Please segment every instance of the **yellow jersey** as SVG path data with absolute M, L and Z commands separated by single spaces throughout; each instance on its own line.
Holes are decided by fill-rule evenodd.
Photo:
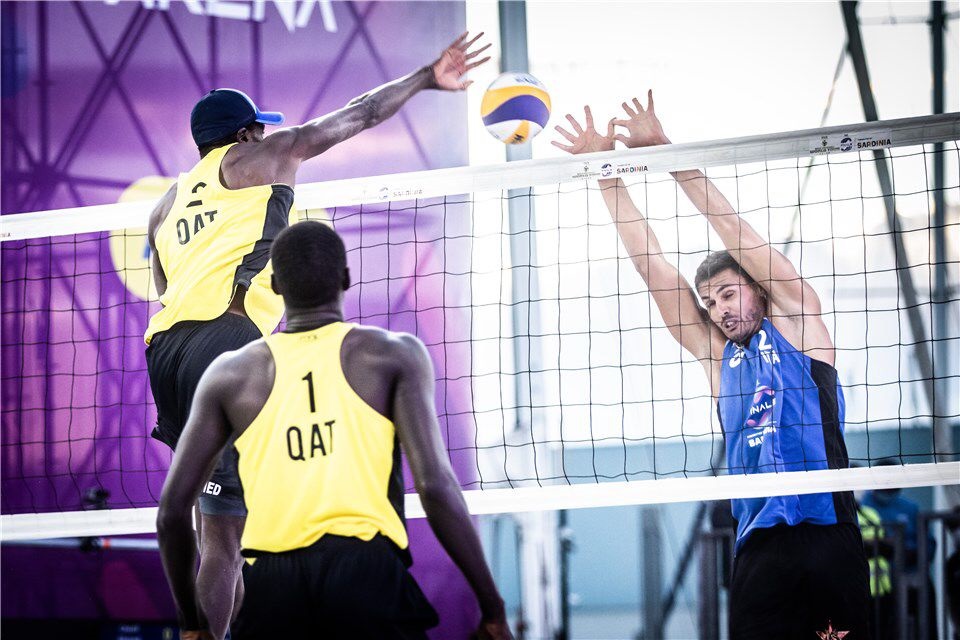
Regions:
M 307 547 L 327 534 L 354 537 L 368 541 L 379 533 L 392 540 L 401 551 L 409 547 L 403 512 L 403 491 L 400 452 L 394 424 L 364 402 L 347 382 L 341 366 L 341 344 L 354 324 L 336 322 L 310 331 L 274 334 L 265 338 L 275 363 L 276 373 L 271 392 L 261 411 L 234 443 L 239 455 L 239 474 L 248 513 L 241 543 L 247 556 L 260 552 L 274 553 Z
M 148 345 L 154 335 L 182 321 L 214 320 L 226 311 L 239 285 L 247 289 L 244 301 L 246 313 L 263 334 L 269 334 L 275 329 L 283 314 L 283 300 L 271 290 L 270 277 L 272 270 L 269 260 L 271 243 L 278 233 L 289 225 L 294 195 L 292 187 L 276 184 L 237 189 L 227 189 L 220 181 L 221 162 L 233 144 L 212 150 L 190 171 L 179 176 L 176 197 L 169 214 L 155 231 L 154 244 L 167 281 L 167 289 L 159 298 L 164 307 L 152 317 L 145 334 L 145 341 Z

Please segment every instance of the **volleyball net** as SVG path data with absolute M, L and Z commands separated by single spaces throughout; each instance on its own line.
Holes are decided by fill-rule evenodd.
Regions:
M 418 335 L 430 351 L 437 373 L 437 408 L 447 449 L 473 514 L 719 499 L 892 487 L 960 484 L 960 291 L 960 113 L 744 138 L 300 185 L 294 203 L 302 218 L 329 221 L 345 239 L 354 284 L 345 296 L 346 319 Z M 156 420 L 144 357 L 143 332 L 157 306 L 144 227 L 154 202 L 143 201 L 2 216 L 2 401 L 0 525 L 3 540 L 151 532 L 171 452 L 148 436 Z M 656 233 L 665 255 L 689 280 L 705 255 L 724 247 L 669 172 L 701 168 L 751 226 L 787 256 L 820 296 L 846 404 L 846 444 L 854 468 L 744 476 L 727 472 L 716 408 L 703 367 L 672 338 L 612 224 L 598 180 L 620 177 Z M 408 472 L 408 516 L 422 515 Z M 203 233 L 203 220 L 190 222 L 192 233 Z M 161 189 L 170 181 L 146 180 Z

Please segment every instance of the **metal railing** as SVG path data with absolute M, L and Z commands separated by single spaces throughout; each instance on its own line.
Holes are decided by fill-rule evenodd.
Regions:
M 918 597 L 918 618 L 919 640 L 939 638 L 952 639 L 960 632 L 955 619 L 951 619 L 948 600 L 949 593 L 947 560 L 952 553 L 960 553 L 960 545 L 953 534 L 960 526 L 960 511 L 941 511 L 937 512 L 920 513 L 918 520 L 918 542 L 917 565 L 920 569 L 920 576 L 917 581 Z M 928 547 L 928 533 L 938 526 L 940 543 L 934 551 Z M 927 613 L 932 604 L 936 614 L 933 621 Z M 932 579 L 929 569 L 931 565 L 934 570 Z M 953 598 L 960 598 L 960 594 L 955 594 Z M 934 580 L 938 583 L 934 587 Z

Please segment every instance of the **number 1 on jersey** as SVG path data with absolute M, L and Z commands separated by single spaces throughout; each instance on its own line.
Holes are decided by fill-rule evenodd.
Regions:
M 316 413 L 315 396 L 313 378 L 312 372 L 310 372 L 302 378 L 306 383 L 307 381 L 310 410 L 311 413 Z

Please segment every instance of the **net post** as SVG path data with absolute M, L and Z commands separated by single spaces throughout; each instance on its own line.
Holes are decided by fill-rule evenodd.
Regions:
M 929 550 L 927 542 L 927 536 L 930 523 L 929 514 L 921 513 L 918 518 L 917 546 L 918 550 L 917 559 L 917 573 L 919 594 L 917 611 L 919 638 L 925 640 L 930 637 L 929 620 L 927 614 L 930 595 L 928 588 L 929 582 Z
M 894 535 L 894 546 L 892 578 L 895 591 L 897 638 L 906 638 L 908 633 L 907 589 L 905 567 L 904 526 L 901 522 L 891 525 L 884 525 L 892 528 Z
M 647 640 L 663 640 L 662 591 L 662 553 L 663 547 L 661 537 L 660 505 L 652 505 L 640 509 L 642 545 L 642 569 L 641 582 L 643 602 L 643 637 Z
M 951 354 L 948 344 L 949 322 L 947 289 L 949 285 L 946 242 L 945 161 L 945 146 L 943 142 L 934 142 L 933 147 L 933 198 L 934 214 L 933 227 L 935 283 L 931 298 L 933 308 L 932 331 L 935 377 L 940 371 L 949 374 Z M 932 113 L 943 114 L 945 107 L 944 79 L 945 73 L 944 46 L 944 32 L 946 25 L 943 0 L 932 0 L 930 26 L 933 76 Z M 941 375 L 935 379 L 933 421 L 935 442 L 945 446 L 949 452 L 957 451 L 953 431 L 946 417 L 946 403 L 952 395 L 948 377 Z M 960 492 L 954 487 L 935 492 L 935 509 L 951 508 L 960 504 Z M 936 460 L 947 460 L 950 456 L 938 456 Z
M 718 558 L 717 547 L 720 540 L 716 532 L 710 531 L 704 531 L 699 537 L 700 556 L 699 579 L 699 592 L 698 639 L 703 640 L 719 640 L 719 581 L 717 573 Z
M 510 249 L 513 374 L 516 410 L 512 433 L 505 434 L 505 438 L 524 445 L 529 436 L 531 455 L 523 460 L 533 468 L 530 477 L 540 478 L 541 465 L 537 453 L 538 432 L 542 427 L 534 417 L 534 393 L 532 371 L 542 368 L 537 345 L 531 336 L 540 333 L 536 302 L 539 298 L 535 266 L 537 262 L 536 242 L 533 234 L 536 227 L 532 187 L 508 190 L 508 225 Z M 523 607 L 530 622 L 529 633 L 531 637 L 552 637 L 559 625 L 560 594 L 558 564 L 560 556 L 557 513 L 547 512 L 519 514 L 516 522 L 523 532 L 520 552 Z M 527 10 L 525 1 L 500 1 L 498 5 L 501 52 L 501 72 L 529 72 L 527 40 Z M 532 159 L 532 148 L 530 141 L 523 144 L 506 145 L 507 162 Z M 552 466 L 547 466 L 548 475 L 552 475 Z M 551 465 L 552 456 L 548 456 L 547 465 Z
M 559 515 L 560 561 L 560 626 L 556 636 L 556 640 L 570 640 L 570 556 L 574 547 L 574 539 L 573 532 L 569 525 L 568 510 L 560 510 Z
M 538 286 L 533 271 L 537 255 L 533 234 L 535 214 L 531 190 L 526 188 L 508 190 L 508 226 L 510 240 L 512 332 L 517 417 L 515 429 L 532 430 L 532 389 L 531 366 L 538 361 L 530 335 L 538 326 L 534 302 L 538 297 Z M 501 56 L 501 72 L 528 72 L 528 63 L 526 21 L 526 5 L 524 1 L 512 1 L 500 0 L 499 5 Z M 527 143 L 505 145 L 507 161 L 530 160 L 532 156 L 532 144 Z

